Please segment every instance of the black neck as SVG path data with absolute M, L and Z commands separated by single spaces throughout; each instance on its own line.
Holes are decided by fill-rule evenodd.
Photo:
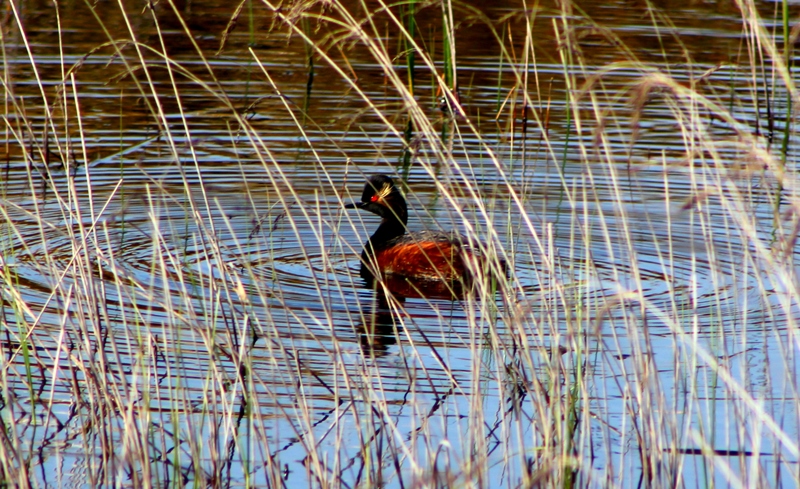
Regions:
M 405 205 L 395 207 L 400 207 L 386 212 L 378 228 L 373 235 L 369 238 L 369 242 L 373 247 L 378 248 L 384 243 L 392 239 L 403 235 L 406 231 L 406 226 L 408 217 Z
M 390 206 L 375 206 L 374 208 L 366 209 L 381 216 L 382 220 L 378 228 L 366 243 L 361 255 L 361 277 L 370 282 L 374 277 L 371 267 L 375 265 L 376 251 L 381 249 L 391 240 L 405 234 L 408 217 L 407 207 L 405 202 L 402 197 L 398 200 L 393 200 Z
M 374 275 L 371 267 L 375 265 L 376 252 L 381 249 L 391 240 L 403 235 L 406 229 L 407 215 L 405 213 L 400 216 L 392 215 L 384 218 L 376 231 L 365 244 L 361 256 L 361 262 L 360 271 L 361 277 L 368 281 L 373 281 Z

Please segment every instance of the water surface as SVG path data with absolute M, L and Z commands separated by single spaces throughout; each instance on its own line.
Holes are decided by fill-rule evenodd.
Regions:
M 311 67 L 306 45 L 262 5 L 248 6 L 217 55 L 232 7 L 199 1 L 177 6 L 188 32 L 165 2 L 151 10 L 103 5 L 99 23 L 85 5 L 24 2 L 3 23 L 5 118 L 2 199 L 4 422 L 10 434 L 5 450 L 29 459 L 29 478 L 44 486 L 90 483 L 129 485 L 140 479 L 166 484 L 321 485 L 320 473 L 332 484 L 399 487 L 437 477 L 462 485 L 470 477 L 455 469 L 480 452 L 489 479 L 517 488 L 559 419 L 540 408 L 582 374 L 580 434 L 574 438 L 580 485 L 636 485 L 650 477 L 662 483 L 678 473 L 687 487 L 743 479 L 769 485 L 796 486 L 798 425 L 795 252 L 794 132 L 789 133 L 783 208 L 775 213 L 776 173 L 758 153 L 777 152 L 786 104 L 783 85 L 743 55 L 742 13 L 731 5 L 691 4 L 580 3 L 569 14 L 548 3 L 530 16 L 536 57 L 524 65 L 525 16 L 517 4 L 475 6 L 492 20 L 515 60 L 502 59 L 497 37 L 466 9 L 456 10 L 457 74 L 464 118 L 442 112 L 430 72 L 419 62 L 414 95 L 440 140 L 417 128 L 410 141 L 410 165 L 403 167 L 408 106 L 362 43 L 331 43 L 336 28 L 324 22 L 307 27 L 340 72 L 318 52 Z M 358 276 L 358 254 L 378 218 L 341 208 L 360 194 L 365 177 L 378 172 L 406 178 L 412 229 L 471 229 L 504 250 L 513 270 L 509 301 L 409 299 L 386 308 Z M 637 90 L 663 76 L 725 104 L 738 126 L 698 107 L 693 120 L 676 99 L 655 90 L 638 106 Z M 441 10 L 431 6 L 419 12 L 419 37 L 442 69 Z M 383 18 L 378 32 L 405 78 L 405 58 L 395 29 Z M 517 73 L 526 76 L 531 109 L 524 121 Z M 778 28 L 770 2 L 757 5 L 767 29 Z M 579 49 L 564 63 L 563 35 L 575 36 Z M 661 464 L 654 477 L 642 466 L 642 451 Z M 147 458 L 108 457 L 110 445 Z

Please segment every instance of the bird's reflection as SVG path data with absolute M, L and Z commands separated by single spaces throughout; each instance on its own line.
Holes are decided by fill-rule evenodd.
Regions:
M 404 304 L 405 300 L 402 296 L 387 297 L 383 291 L 376 290 L 376 300 L 365 308 L 362 316 L 365 320 L 356 327 L 360 337 L 360 343 L 363 351 L 376 357 L 385 355 L 389 347 L 397 343 L 396 322 L 396 306 Z M 391 306 L 390 301 L 394 302 L 395 307 Z
M 423 280 L 416 280 L 390 275 L 383 275 L 377 278 L 370 274 L 362 277 L 364 288 L 374 290 L 375 300 L 362 310 L 363 322 L 357 326 L 357 332 L 360 336 L 362 350 L 377 357 L 386 354 L 389 347 L 398 342 L 398 314 L 408 314 L 404 306 L 407 299 L 419 299 L 458 302 L 473 291 L 473 284 L 458 280 L 449 281 Z

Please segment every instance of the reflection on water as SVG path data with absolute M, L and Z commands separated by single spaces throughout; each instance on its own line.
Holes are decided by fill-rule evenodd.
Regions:
M 357 326 L 357 330 L 360 334 L 360 340 L 364 353 L 370 355 L 381 356 L 387 353 L 389 348 L 397 343 L 397 327 L 395 317 L 395 313 L 390 309 L 389 300 L 381 294 L 377 293 L 378 299 L 373 307 L 364 311 L 364 321 Z
M 651 67 L 708 93 L 726 93 L 736 120 L 767 140 L 775 129 L 756 103 L 768 76 L 729 62 L 741 44 L 741 14 L 731 6 L 703 5 L 677 9 L 667 4 L 677 35 L 655 32 L 629 4 L 584 4 L 586 15 L 619 35 L 617 44 L 587 20 L 573 26 L 584 56 L 569 66 L 584 79 L 606 72 L 593 95 L 565 83 L 553 21 L 561 17 L 551 5 L 533 22 L 537 77 L 524 110 L 509 61 L 500 66 L 497 40 L 480 22 L 457 30 L 459 102 L 465 113 L 451 125 L 421 67 L 414 96 L 453 148 L 440 160 L 419 129 L 407 148 L 400 139 L 408 102 L 386 84 L 386 74 L 360 46 L 330 52 L 345 74 L 316 59 L 312 78 L 304 44 L 274 28 L 272 16 L 254 8 L 251 30 L 235 28 L 220 56 L 208 58 L 213 76 L 198 58 L 192 43 L 213 54 L 232 13 L 230 7 L 193 3 L 180 8 L 191 37 L 164 2 L 145 13 L 131 12 L 133 34 L 121 13 L 108 7 L 102 19 L 113 37 L 138 39 L 113 46 L 82 5 L 23 4 L 18 19 L 3 23 L 7 110 L 0 181 L 0 267 L 4 278 L 2 352 L 6 359 L 3 421 L 15 438 L 9 451 L 25 452 L 33 478 L 43 485 L 141 480 L 186 484 L 205 479 L 257 485 L 313 484 L 311 474 L 342 474 L 337 484 L 398 486 L 438 467 L 445 472 L 474 453 L 486 453 L 489 477 L 515 487 L 554 437 L 542 416 L 581 371 L 585 375 L 581 438 L 575 441 L 583 484 L 603 480 L 632 486 L 647 475 L 641 446 L 673 449 L 658 463 L 678 465 L 689 482 L 715 464 L 696 450 L 703 440 L 715 440 L 712 449 L 744 460 L 725 467 L 738 476 L 759 465 L 768 484 L 779 466 L 796 473 L 798 437 L 796 345 L 795 212 L 774 216 L 773 171 L 759 164 L 759 146 L 742 151 L 740 130 L 725 121 L 705 121 L 715 154 L 697 148 L 672 98 L 652 95 L 634 123 L 628 92 L 648 71 L 620 62 L 620 46 L 627 46 Z M 359 275 L 361 245 L 378 218 L 348 215 L 342 205 L 368 174 L 402 171 L 402 156 L 409 147 L 413 155 L 407 174 L 412 227 L 492 234 L 508 253 L 513 303 L 414 293 L 406 282 L 389 284 L 392 299 L 364 285 Z M 504 18 L 517 4 L 489 9 L 511 48 L 524 50 L 525 16 Z M 174 66 L 147 49 L 147 74 L 133 53 L 144 45 L 160 50 L 155 18 Z M 442 53 L 440 21 L 419 17 L 430 49 Z M 135 452 L 138 443 L 147 460 L 107 459 L 109 445 Z M 125 426 L 147 426 L 145 440 L 124 438 Z M 399 129 L 397 135 L 364 101 L 359 90 Z M 786 199 L 793 199 L 791 178 L 785 175 Z M 314 452 L 331 466 L 313 468 Z M 639 417 L 653 405 L 661 418 Z M 485 438 L 469 438 L 485 422 Z M 768 420 L 779 420 L 783 440 Z

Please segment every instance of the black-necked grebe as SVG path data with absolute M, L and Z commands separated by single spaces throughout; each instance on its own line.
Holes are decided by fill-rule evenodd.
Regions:
M 361 201 L 348 204 L 344 208 L 357 208 L 369 211 L 383 217 L 379 227 L 366 243 L 361 255 L 360 275 L 370 283 L 375 279 L 374 269 L 389 283 L 389 289 L 404 296 L 425 296 L 458 294 L 464 285 L 472 282 L 473 277 L 464 260 L 479 264 L 486 264 L 480 252 L 470 247 L 466 238 L 456 233 L 445 233 L 429 231 L 406 233 L 408 215 L 406 200 L 390 176 L 376 175 L 369 178 L 364 188 Z M 501 262 L 500 266 L 504 269 L 505 265 Z

